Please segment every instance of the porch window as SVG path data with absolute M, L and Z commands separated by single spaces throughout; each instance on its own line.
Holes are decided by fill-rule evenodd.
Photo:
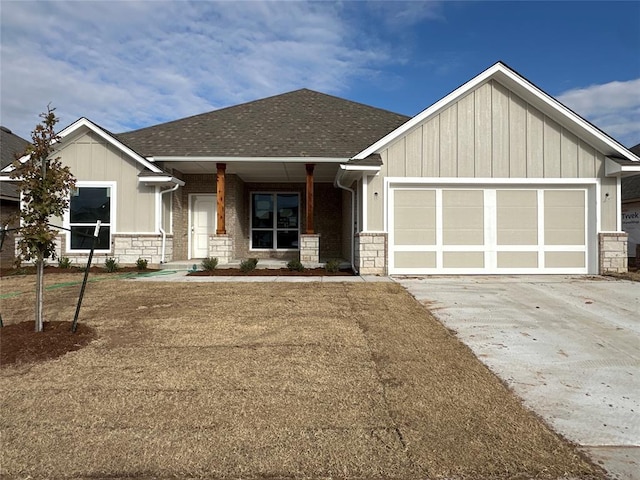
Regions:
M 299 193 L 253 193 L 251 200 L 251 249 L 275 249 L 290 250 L 299 248 Z
M 93 187 L 79 186 L 71 192 L 69 215 L 70 241 L 69 250 L 78 250 L 87 251 L 91 249 L 95 228 L 98 220 L 102 221 L 97 243 L 96 250 L 110 250 L 110 239 L 112 214 L 111 209 L 111 187 L 103 186 Z

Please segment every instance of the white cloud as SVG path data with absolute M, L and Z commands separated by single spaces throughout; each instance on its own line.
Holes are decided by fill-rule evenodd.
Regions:
M 354 31 L 346 22 L 339 4 L 294 2 L 5 2 L 2 7 L 1 80 L 2 87 L 1 122 L 25 138 L 49 102 L 55 106 L 63 127 L 83 115 L 112 131 L 117 132 L 170 120 L 303 87 L 339 94 L 356 78 L 379 73 L 379 68 L 397 60 L 384 46 Z
M 626 146 L 630 147 L 640 143 L 640 78 L 634 80 L 624 81 L 615 81 L 599 85 L 594 85 L 584 88 L 570 90 L 559 95 L 558 100 L 577 113 L 590 121 Z

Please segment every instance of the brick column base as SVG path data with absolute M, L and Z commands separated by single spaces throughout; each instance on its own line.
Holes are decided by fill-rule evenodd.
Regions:
M 316 267 L 319 263 L 319 254 L 320 234 L 300 234 L 300 262 L 306 267 Z
M 610 233 L 598 233 L 599 245 L 599 274 L 616 273 L 624 273 L 628 271 L 627 244 L 628 234 L 624 232 L 614 232 Z
M 355 264 L 360 275 L 387 275 L 387 259 L 386 255 L 387 249 L 387 233 L 369 233 L 363 232 L 356 235 L 355 242 Z
M 209 256 L 212 257 L 217 258 L 220 264 L 228 264 L 233 258 L 234 251 L 233 246 L 233 238 L 228 234 L 216 235 L 209 235 Z

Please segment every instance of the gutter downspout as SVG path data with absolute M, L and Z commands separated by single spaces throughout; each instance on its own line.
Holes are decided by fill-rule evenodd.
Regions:
M 159 217 L 159 222 L 158 229 L 162 237 L 161 255 L 161 259 L 160 263 L 163 264 L 165 263 L 166 239 L 166 233 L 162 226 L 162 213 Z M 162 203 L 163 198 L 162 198 L 165 194 L 176 191 L 180 187 L 180 183 L 176 183 L 173 187 L 169 189 L 160 191 L 161 202 L 159 202 L 162 210 L 163 201 Z
M 350 226 L 351 248 L 351 268 L 357 275 L 359 272 L 355 265 L 355 235 L 354 231 L 355 223 L 355 195 L 356 195 L 354 190 L 341 184 L 340 181 L 340 175 L 337 175 L 335 182 L 338 187 L 351 193 L 351 221 Z

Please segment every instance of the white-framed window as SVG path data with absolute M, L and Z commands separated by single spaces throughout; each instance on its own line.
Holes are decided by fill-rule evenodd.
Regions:
M 115 198 L 115 182 L 100 183 L 96 182 L 77 182 L 76 187 L 71 191 L 69 209 L 67 215 L 67 225 L 70 230 L 67 236 L 67 251 L 80 252 L 87 252 L 91 249 L 94 231 L 99 220 L 101 225 L 95 252 L 109 252 L 111 248 L 111 235 L 115 225 L 115 201 L 111 200 Z
M 299 226 L 300 222 L 299 211 L 300 200 L 298 193 L 283 193 L 260 192 L 251 194 L 251 249 L 282 250 L 299 250 Z

